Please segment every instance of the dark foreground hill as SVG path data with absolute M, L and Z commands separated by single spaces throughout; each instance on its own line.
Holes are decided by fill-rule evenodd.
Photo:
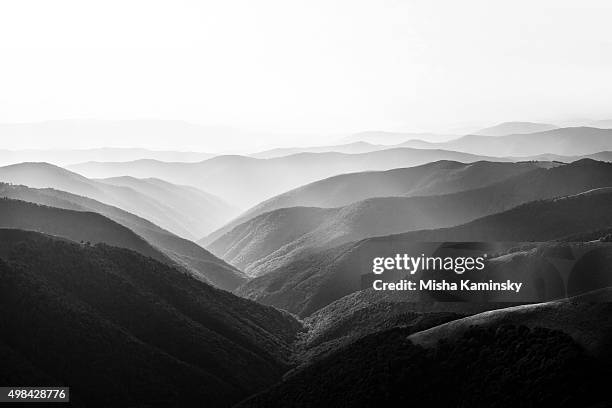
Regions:
M 278 381 L 288 366 L 289 347 L 301 325 L 289 315 L 213 288 L 177 270 L 128 250 L 102 245 L 88 246 L 51 238 L 38 233 L 15 230 L 0 230 L 0 354 L 4 357 L 0 366 L 0 379 L 3 384 L 38 385 L 70 385 L 73 399 L 87 406 L 196 406 L 227 406 Z
M 548 168 L 537 168 L 484 187 L 452 194 L 412 197 L 380 197 L 372 198 L 334 209 L 292 208 L 280 209 L 265 213 L 239 225 L 208 246 L 216 255 L 239 267 L 252 276 L 261 276 L 276 269 L 282 268 L 305 254 L 365 238 L 418 230 L 437 229 L 459 225 L 487 215 L 494 214 L 531 201 L 575 194 L 593 189 L 612 186 L 612 164 L 586 159 L 569 164 Z M 435 241 L 450 240 L 442 236 Z M 483 171 L 494 166 L 484 166 Z
M 53 189 L 35 189 L 20 185 L 12 185 L 0 183 L 0 197 L 6 197 L 69 210 L 92 212 L 100 214 L 132 230 L 162 252 L 166 256 L 187 269 L 200 279 L 222 289 L 232 290 L 246 281 L 246 276 L 238 270 L 191 241 L 179 237 L 140 217 L 115 207 L 101 203 L 92 199 Z M 113 242 L 105 241 L 89 236 L 91 242 L 106 242 L 112 245 L 123 246 Z M 77 230 L 76 224 L 73 222 L 63 227 Z M 52 234 L 54 232 L 36 228 L 21 227 L 25 229 L 34 229 Z M 12 223 L 24 222 L 24 219 L 13 219 Z M 82 230 L 82 234 L 87 232 Z
M 500 325 L 486 328 L 474 327 L 467 329 L 461 337 L 440 341 L 429 349 L 416 345 L 405 339 L 410 329 L 394 329 L 373 334 L 337 351 L 290 377 L 270 389 L 243 402 L 239 407 L 288 407 L 342 406 L 359 407 L 383 406 L 480 407 L 550 407 L 603 406 L 610 401 L 607 384 L 611 371 L 610 360 L 601 360 L 587 353 L 584 348 L 565 332 L 538 327 L 531 328 L 521 325 Z M 598 310 L 599 314 L 612 312 L 608 305 L 607 310 Z
M 371 272 L 372 258 L 384 256 L 393 256 L 397 253 L 419 254 L 423 251 L 421 242 L 544 242 L 582 233 L 588 233 L 612 227 L 612 192 L 605 190 L 563 198 L 537 201 L 523 205 L 501 213 L 481 218 L 466 224 L 450 228 L 409 232 L 404 234 L 371 238 L 308 254 L 297 258 L 285 266 L 248 282 L 236 291 L 240 295 L 287 310 L 302 316 L 307 316 L 330 303 L 362 288 L 362 275 Z M 523 257 L 516 257 L 513 264 L 503 257 L 495 266 L 505 273 L 510 273 L 521 264 L 527 276 L 531 271 L 545 273 L 547 269 L 528 254 Z M 550 284 L 539 292 L 536 281 L 528 292 L 533 302 L 548 296 L 562 296 L 552 283 L 556 280 L 550 277 Z M 584 237 L 589 240 L 603 235 L 595 232 Z M 532 253 L 539 260 L 539 253 Z

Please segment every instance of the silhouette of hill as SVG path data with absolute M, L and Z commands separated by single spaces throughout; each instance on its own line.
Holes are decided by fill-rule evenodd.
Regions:
M 237 294 L 290 311 L 301 316 L 307 316 L 336 300 L 362 288 L 362 273 L 368 273 L 368 264 L 374 257 L 391 256 L 400 248 L 402 252 L 421 253 L 420 242 L 540 242 L 558 239 L 571 235 L 590 232 L 612 227 L 612 214 L 609 209 L 612 204 L 612 192 L 604 192 L 597 194 L 582 194 L 558 199 L 538 200 L 455 227 L 433 230 L 423 230 L 394 235 L 371 238 L 319 251 L 312 249 L 292 258 L 288 257 L 286 263 L 262 276 L 253 279 L 237 289 Z M 433 301 L 426 292 L 423 297 L 416 301 Z M 559 295 L 558 291 L 553 290 L 539 295 Z M 540 264 L 534 264 L 537 272 Z M 517 270 L 515 265 L 509 271 Z
M 389 146 L 373 144 L 362 141 L 357 141 L 355 142 L 338 145 L 302 147 L 278 148 L 251 154 L 249 156 L 262 159 L 276 158 L 301 153 L 310 153 L 333 152 L 352 154 L 365 153 L 389 148 Z
M 310 208 L 296 207 L 290 210 L 282 209 L 260 215 L 236 227 L 208 246 L 213 253 L 244 270 L 248 275 L 259 276 L 284 266 L 306 253 L 369 237 L 419 230 L 450 227 L 505 210 L 530 201 L 575 194 L 591 189 L 612 186 L 612 164 L 586 160 L 551 168 L 538 168 L 481 188 L 446 195 L 411 197 L 377 197 L 357 202 L 343 207 L 321 211 Z M 440 236 L 432 241 L 445 241 L 451 239 Z M 289 210 L 293 219 L 301 221 L 293 223 L 288 216 Z
M 164 264 L 131 251 L 101 244 L 90 246 L 54 239 L 38 233 L 15 230 L 0 230 L 0 353 L 12 358 L 0 365 L 0 377 L 13 385 L 17 379 L 28 379 L 20 385 L 41 385 L 33 382 L 40 378 L 51 381 L 45 385 L 65 385 L 71 387 L 71 397 L 87 406 L 152 405 L 161 406 L 176 405 L 191 406 L 205 402 L 207 406 L 227 406 L 278 381 L 287 368 L 290 347 L 301 325 L 287 314 L 216 289 Z
M 117 186 L 89 179 L 80 175 L 56 166 L 46 163 L 23 163 L 0 168 L 0 181 L 25 185 L 36 188 L 52 188 L 91 198 L 106 204 L 115 206 L 147 219 L 164 228 L 184 238 L 194 238 L 200 229 L 191 232 L 193 217 L 200 217 L 200 224 L 210 223 L 215 212 L 208 201 L 200 198 L 198 194 L 184 191 L 201 206 L 201 210 L 188 216 L 180 210 L 166 204 L 167 198 L 162 201 L 129 187 L 123 186 Z M 216 222 L 228 221 L 221 219 Z
M 335 176 L 311 183 L 297 188 L 269 199 L 248 210 L 199 242 L 202 246 L 207 246 L 237 226 L 259 215 L 276 209 L 288 207 L 322 207 L 327 208 L 344 206 L 359 201 L 375 197 L 408 196 L 422 196 L 452 193 L 486 186 L 518 174 L 541 167 L 550 166 L 555 164 L 524 162 L 519 163 L 499 162 L 479 162 L 468 164 L 449 161 L 438 161 L 414 167 L 394 169 L 385 171 L 352 173 Z
M 526 134 L 546 131 L 559 128 L 556 126 L 551 124 L 528 122 L 504 122 L 497 125 L 479 130 L 480 131 L 473 132 L 474 135 L 487 136 L 503 136 L 517 134 Z
M 440 160 L 453 160 L 467 163 L 483 160 L 497 160 L 493 158 L 433 149 L 425 150 L 401 148 L 358 154 L 348 154 L 331 152 L 321 153 L 304 153 L 269 159 L 259 159 L 243 156 L 220 156 L 198 163 L 169 163 L 150 160 L 142 160 L 124 163 L 112 162 L 93 162 L 74 165 L 68 168 L 90 177 L 100 178 L 122 176 L 145 177 L 156 177 L 176 184 L 189 185 L 201 188 L 221 198 L 232 205 L 241 208 L 248 208 L 271 197 L 311 182 L 339 174 L 370 170 L 385 170 L 401 167 L 414 166 Z
M 24 162 L 45 162 L 54 164 L 59 166 L 63 166 L 78 163 L 84 161 L 101 161 L 106 160 L 110 157 L 117 161 L 131 161 L 141 159 L 150 159 L 166 161 L 189 162 L 195 162 L 204 160 L 215 156 L 213 154 L 194 152 L 166 151 L 162 151 L 139 148 L 109 148 L 77 149 L 60 149 L 46 150 L 42 149 L 16 150 L 12 150 L 0 149 L 0 165 L 5 166 L 5 165 L 16 164 Z
M 399 132 L 375 131 L 365 131 L 352 134 L 341 139 L 342 142 L 347 143 L 351 143 L 363 141 L 371 144 L 390 145 L 394 145 L 413 139 L 421 139 L 434 141 L 447 140 L 458 137 L 453 135 L 429 133 Z
M 142 218 L 115 207 L 110 206 L 88 198 L 53 189 L 35 189 L 24 186 L 12 185 L 0 183 L 0 197 L 6 197 L 69 210 L 93 212 L 98 213 L 126 227 L 135 232 L 178 264 L 184 267 L 200 279 L 226 290 L 232 290 L 246 281 L 246 276 L 235 268 L 227 264 L 196 244 L 175 235 Z M 77 228 L 73 224 L 71 228 Z

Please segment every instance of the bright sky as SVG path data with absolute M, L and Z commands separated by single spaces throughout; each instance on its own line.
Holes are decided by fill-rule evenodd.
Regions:
M 612 2 L 605 0 L 424 1 L 246 0 L 184 1 L 126 0 L 9 0 L 0 2 L 0 123 L 78 118 L 115 119 L 179 119 L 211 126 L 226 126 L 258 132 L 332 134 L 366 130 L 412 131 L 429 130 L 438 131 L 468 124 L 488 125 L 507 120 L 543 121 L 579 117 L 612 118 Z M 138 145 L 143 135 L 135 135 L 134 145 Z

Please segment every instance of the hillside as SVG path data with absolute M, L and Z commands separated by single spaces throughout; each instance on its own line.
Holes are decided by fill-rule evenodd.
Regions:
M 281 267 L 248 282 L 236 291 L 240 295 L 290 311 L 304 317 L 309 315 L 343 296 L 362 289 L 362 275 L 370 274 L 371 261 L 374 257 L 391 256 L 401 248 L 401 252 L 420 253 L 424 251 L 422 242 L 540 242 L 558 239 L 569 235 L 599 230 L 612 227 L 612 192 L 596 194 L 585 194 L 559 199 L 539 200 L 455 227 L 435 230 L 416 231 L 402 234 L 372 238 L 320 251 L 312 251 L 292 259 Z M 541 268 L 541 264 L 528 257 L 525 264 L 533 267 L 524 271 L 527 275 L 531 269 L 542 274 L 533 276 L 535 286 L 527 293 L 531 296 L 530 301 L 548 299 L 560 296 L 554 285 L 556 272 L 546 276 L 548 269 Z M 420 292 L 418 301 L 433 300 L 429 294 Z M 537 280 L 545 277 L 541 285 Z M 509 271 L 516 270 L 516 264 Z M 545 289 L 537 290 L 543 284 Z M 479 301 L 471 297 L 470 301 Z
M 229 219 L 225 218 L 212 220 L 215 211 L 208 201 L 198 198 L 198 194 L 185 192 L 194 200 L 194 204 L 199 210 L 187 216 L 180 208 L 176 209 L 166 203 L 168 198 L 163 199 L 147 194 L 127 186 L 117 186 L 89 179 L 78 174 L 47 163 L 23 163 L 0 168 L 0 182 L 21 184 L 36 188 L 52 188 L 91 198 L 106 204 L 115 206 L 149 220 L 165 229 L 184 238 L 194 239 L 202 228 L 192 228 L 194 216 L 200 221 L 195 225 L 222 223 Z M 176 186 L 174 190 L 182 188 Z
M 78 164 L 67 168 L 89 177 L 102 178 L 121 176 L 130 176 L 143 178 L 154 177 L 178 184 L 198 187 L 221 198 L 232 205 L 245 210 L 266 199 L 311 182 L 340 174 L 372 170 L 387 170 L 393 168 L 415 166 L 439 160 L 450 160 L 468 163 L 483 160 L 495 160 L 495 158 L 435 149 L 425 150 L 405 148 L 396 148 L 358 154 L 348 154 L 331 152 L 321 153 L 304 153 L 269 159 L 259 159 L 243 156 L 220 156 L 198 163 L 171 163 L 148 160 L 141 160 L 127 163 L 111 162 L 94 162 Z
M 200 279 L 210 283 L 217 287 L 231 291 L 244 282 L 246 278 L 243 273 L 219 259 L 201 247 L 192 242 L 179 237 L 142 218 L 115 207 L 110 206 L 88 198 L 53 189 L 35 189 L 24 186 L 11 185 L 0 183 L 0 196 L 69 210 L 93 212 L 98 213 L 135 232 L 178 264 L 184 267 Z
M 207 406 L 226 406 L 276 382 L 287 368 L 290 344 L 300 329 L 299 323 L 289 315 L 215 289 L 177 270 L 128 250 L 99 245 L 85 246 L 55 239 L 37 233 L 15 230 L 0 230 L 0 352 L 11 357 L 11 366 L 0 365 L 0 376 L 6 383 L 28 385 L 38 377 L 48 380 L 47 385 L 70 385 L 71 397 L 87 406 L 148 405 L 179 404 L 189 406 L 206 401 Z
M 266 213 L 256 217 L 252 220 L 239 225 L 210 245 L 207 249 L 217 256 L 249 275 L 254 263 L 272 254 L 285 245 L 300 239 L 303 235 L 315 230 L 327 221 L 329 217 L 336 213 L 336 209 L 331 209 L 300 207 L 292 207 Z
M 416 197 L 378 197 L 357 202 L 346 206 L 317 213 L 317 218 L 310 223 L 301 222 L 301 229 L 293 229 L 290 233 L 285 230 L 286 226 L 281 222 L 283 210 L 276 210 L 256 217 L 236 227 L 208 246 L 214 254 L 239 267 L 252 276 L 260 276 L 284 266 L 308 252 L 374 236 L 394 234 L 409 231 L 444 228 L 461 224 L 481 217 L 499 212 L 530 201 L 575 194 L 591 189 L 612 186 L 612 164 L 588 160 L 582 160 L 566 165 L 549 168 L 538 168 L 485 187 L 452 194 Z M 291 211 L 294 217 L 307 218 L 313 209 L 297 208 Z M 254 241 L 267 241 L 265 251 L 261 251 L 261 246 L 250 244 Z M 442 237 L 433 241 L 445 241 Z
M 0 202 L 0 228 L 19 229 L 39 232 L 67 239 L 78 243 L 83 242 L 94 244 L 101 243 L 129 249 L 162 262 L 169 262 L 168 258 L 154 248 L 142 238 L 127 228 L 97 213 L 67 210 L 45 206 L 17 200 L 2 198 Z
M 468 164 L 449 161 L 439 161 L 414 167 L 394 169 L 385 171 L 352 173 L 335 176 L 302 186 L 269 199 L 248 210 L 205 238 L 199 241 L 201 245 L 207 246 L 236 226 L 266 212 L 285 207 L 320 207 L 327 208 L 344 206 L 359 201 L 375 197 L 410 196 L 422 196 L 453 193 L 482 187 L 537 168 L 554 164 L 525 162 L 519 163 L 493 162 L 479 162 Z
M 412 328 L 397 328 L 373 334 L 337 350 L 285 379 L 273 387 L 242 402 L 241 407 L 381 406 L 420 406 L 453 407 L 459 406 L 480 407 L 552 406 L 559 407 L 590 406 L 605 406 L 610 401 L 607 383 L 612 367 L 610 358 L 602 359 L 592 354 L 567 332 L 534 325 L 523 325 L 520 318 L 516 324 L 497 324 L 486 327 L 467 327 L 461 336 L 441 339 L 427 348 L 406 339 Z M 593 328 L 593 334 L 599 338 L 608 337 L 611 328 L 609 316 L 611 311 L 609 304 L 601 304 L 594 307 L 575 306 L 579 313 L 570 309 L 559 317 L 569 319 L 574 326 L 586 325 Z M 585 320 L 571 319 L 579 315 Z M 417 333 L 407 338 L 412 339 L 421 334 Z M 606 325 L 596 324 L 607 319 Z
M 522 305 L 509 308 L 490 311 L 460 319 L 413 335 L 408 338 L 414 343 L 426 347 L 434 347 L 442 339 L 452 340 L 460 337 L 474 326 L 483 327 L 492 327 L 510 324 L 519 324 L 531 327 L 542 327 L 567 333 L 586 350 L 590 353 L 610 359 L 612 355 L 611 349 L 612 343 L 612 289 L 607 287 L 568 299 L 530 305 Z

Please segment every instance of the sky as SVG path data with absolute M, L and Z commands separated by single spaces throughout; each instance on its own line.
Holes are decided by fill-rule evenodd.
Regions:
M 497 1 L 281 0 L 158 1 L 116 0 L 9 0 L 0 2 L 0 124 L 70 119 L 149 119 L 182 120 L 212 128 L 240 129 L 238 137 L 223 139 L 217 132 L 186 148 L 210 151 L 229 149 L 237 143 L 264 145 L 317 144 L 343 134 L 367 130 L 452 132 L 459 128 L 490 125 L 509 120 L 551 121 L 577 118 L 612 119 L 612 3 L 608 1 L 578 0 Z M 122 144 L 160 148 L 180 147 L 180 141 L 155 140 L 139 134 L 120 140 Z M 73 135 L 60 140 L 65 145 L 84 143 Z M 1 140 L 2 144 L 19 147 L 20 140 Z M 93 138 L 84 144 L 106 144 Z

